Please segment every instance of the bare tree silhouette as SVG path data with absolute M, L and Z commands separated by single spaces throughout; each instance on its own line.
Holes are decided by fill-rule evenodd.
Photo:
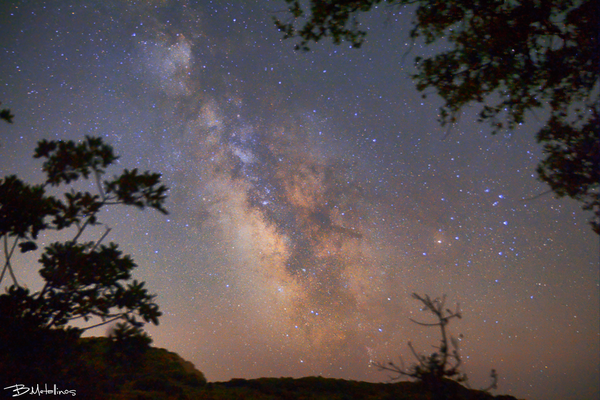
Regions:
M 436 317 L 437 322 L 430 323 L 420 322 L 410 318 L 411 321 L 421 326 L 430 327 L 439 326 L 441 335 L 440 346 L 433 346 L 438 350 L 430 355 L 424 355 L 417 352 L 409 340 L 408 345 L 417 362 L 406 368 L 401 358 L 399 365 L 391 361 L 384 363 L 376 362 L 372 364 L 380 370 L 394 373 L 391 379 L 396 380 L 406 377 L 413 379 L 423 384 L 433 393 L 435 399 L 451 399 L 456 398 L 455 387 L 448 384 L 450 380 L 468 385 L 468 379 L 466 374 L 460 371 L 461 361 L 458 339 L 449 335 L 447 327 L 451 320 L 455 318 L 462 318 L 458 303 L 454 311 L 445 307 L 446 296 L 432 299 L 427 295 L 422 297 L 414 292 L 412 296 L 423 304 L 423 310 L 430 312 Z M 497 373 L 493 368 L 491 373 L 492 383 L 482 391 L 488 391 L 497 387 Z

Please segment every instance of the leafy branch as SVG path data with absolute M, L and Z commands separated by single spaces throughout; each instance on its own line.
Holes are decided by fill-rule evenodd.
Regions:
M 367 32 L 357 20 L 359 16 L 384 4 L 399 7 L 412 5 L 414 18 L 410 36 L 413 44 L 418 40 L 427 45 L 441 42 L 446 50 L 424 57 L 415 57 L 416 73 L 412 75 L 418 90 L 424 93 L 432 88 L 445 102 L 439 109 L 438 119 L 441 125 L 451 127 L 466 108 L 474 104 L 481 105 L 477 121 L 488 124 L 494 134 L 506 129 L 515 130 L 540 108 L 549 116 L 536 136 L 544 155 L 537 168 L 538 178 L 549 185 L 558 198 L 568 196 L 583 203 L 583 209 L 591 211 L 590 225 L 595 233 L 600 234 L 600 151 L 598 136 L 600 39 L 595 33 L 599 25 L 600 9 L 594 0 L 507 1 L 503 0 L 474 1 L 400 0 L 285 0 L 288 7 L 286 20 L 272 18 L 285 39 L 298 39 L 295 49 L 307 51 L 310 44 L 330 37 L 335 45 L 347 41 L 356 49 L 364 43 Z
M 139 329 L 146 321 L 157 325 L 160 312 L 154 295 L 149 294 L 143 282 L 130 281 L 132 271 L 136 266 L 130 256 L 122 254 L 115 243 L 102 244 L 110 231 L 110 227 L 94 242 L 78 242 L 89 226 L 101 225 L 98 218 L 100 211 L 107 206 L 134 206 L 141 209 L 150 207 L 166 215 L 164 204 L 167 188 L 160 183 L 160 174 L 127 170 L 111 179 L 102 181 L 106 168 L 117 160 L 111 147 L 102 142 L 102 138 L 86 137 L 81 142 L 40 140 L 33 157 L 44 159 L 42 170 L 46 175 L 45 183 L 38 185 L 28 185 L 13 175 L 0 180 L 0 237 L 3 241 L 4 265 L 0 274 L 0 284 L 8 272 L 13 282 L 0 297 L 0 321 L 5 334 L 17 332 L 27 325 L 31 329 L 65 329 L 70 322 L 80 319 L 87 321 L 97 316 L 103 322 L 86 328 L 68 328 L 79 333 L 112 321 L 122 320 L 133 329 Z M 44 231 L 59 231 L 76 226 L 73 238 L 63 243 L 55 242 L 44 247 L 39 261 L 41 268 L 39 272 L 44 281 L 42 289 L 33 293 L 17 281 L 12 261 L 17 245 L 23 254 L 37 249 L 37 236 Z M 48 187 L 66 187 L 81 179 L 95 179 L 99 194 L 75 191 L 72 187 L 64 192 L 62 199 L 45 194 Z

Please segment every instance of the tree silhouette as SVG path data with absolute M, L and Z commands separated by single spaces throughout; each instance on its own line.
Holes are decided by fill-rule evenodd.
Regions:
M 453 398 L 455 386 L 448 385 L 447 380 L 452 380 L 462 383 L 467 383 L 467 375 L 460 371 L 461 359 L 459 352 L 458 340 L 447 333 L 447 327 L 450 321 L 455 318 L 462 318 L 458 303 L 454 311 L 445 307 L 445 297 L 432 299 L 427 295 L 422 297 L 414 292 L 412 296 L 423 304 L 423 310 L 430 312 L 436 317 L 437 321 L 432 323 L 425 323 L 410 319 L 414 323 L 427 327 L 439 326 L 441 337 L 439 346 L 435 347 L 438 351 L 428 355 L 419 354 L 409 341 L 408 345 L 417 362 L 406 369 L 402 360 L 400 365 L 390 362 L 385 363 L 375 362 L 374 366 L 383 371 L 391 372 L 395 375 L 391 379 L 399 379 L 406 377 L 417 380 L 433 393 L 436 400 Z M 497 373 L 493 370 L 491 371 L 492 383 L 485 391 L 496 388 L 497 380 Z
M 72 350 L 74 342 L 85 330 L 115 321 L 121 321 L 119 338 L 138 343 L 149 343 L 149 339 L 141 330 L 143 324 L 149 322 L 157 325 L 161 312 L 142 282 L 131 280 L 131 274 L 136 265 L 130 256 L 123 254 L 115 243 L 102 244 L 111 229 L 105 227 L 104 233 L 95 241 L 83 241 L 84 233 L 89 227 L 100 227 L 99 214 L 104 208 L 119 205 L 128 205 L 143 209 L 148 207 L 167 214 L 163 206 L 167 189 L 160 182 L 160 174 L 125 170 L 111 179 L 103 180 L 106 168 L 117 160 L 112 148 L 99 138 L 86 137 L 81 142 L 40 140 L 33 157 L 45 160 L 42 169 L 46 177 L 42 184 L 30 185 L 13 175 L 0 179 L 0 231 L 4 260 L 0 276 L 0 285 L 6 278 L 13 282 L 0 297 L 0 350 L 3 360 L 0 364 L 0 373 L 10 371 L 13 363 L 35 358 L 35 363 L 54 362 L 53 358 L 66 356 L 56 352 Z M 20 281 L 13 261 L 18 248 L 22 254 L 37 250 L 40 233 L 61 232 L 72 234 L 71 240 L 49 243 L 41 252 L 39 273 L 43 280 L 41 289 L 33 292 Z M 74 190 L 74 184 L 83 180 L 97 189 L 97 194 Z M 75 321 L 89 322 L 87 327 L 75 327 L 71 325 Z M 62 192 L 62 197 L 47 194 L 49 190 Z
M 538 178 L 547 183 L 558 197 L 568 196 L 583 203 L 583 208 L 594 212 L 590 222 L 594 231 L 600 235 L 600 149 L 599 130 L 600 123 L 599 72 L 600 53 L 598 33 L 599 7 L 595 0 L 523 0 L 510 2 L 503 0 L 476 1 L 439 0 L 311 0 L 307 12 L 298 0 L 285 0 L 288 5 L 288 20 L 273 19 L 285 38 L 300 38 L 295 49 L 308 50 L 310 43 L 329 37 L 336 44 L 346 41 L 359 48 L 364 42 L 367 33 L 359 27 L 358 16 L 381 4 L 396 6 L 413 5 L 415 20 L 410 35 L 413 41 L 422 40 L 428 45 L 441 40 L 451 49 L 427 58 L 415 57 L 417 73 L 413 75 L 419 92 L 432 87 L 446 102 L 440 109 L 439 120 L 443 126 L 455 123 L 464 109 L 474 103 L 483 104 L 478 120 L 490 123 L 494 134 L 503 129 L 512 130 L 524 122 L 526 113 L 539 109 L 550 114 L 545 125 L 536 135 L 546 157 L 538 165 Z
M 12 115 L 9 109 L 0 109 L 0 120 L 3 120 L 9 123 L 13 123 L 13 121 L 14 115 Z M 0 103 L 1 105 L 1 101 Z

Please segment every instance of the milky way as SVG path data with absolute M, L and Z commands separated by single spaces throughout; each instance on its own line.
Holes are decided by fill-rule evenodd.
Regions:
M 436 123 L 438 100 L 433 94 L 423 100 L 409 78 L 412 56 L 437 50 L 409 43 L 410 10 L 384 8 L 365 18 L 369 38 L 360 50 L 320 43 L 310 53 L 295 52 L 275 29 L 270 18 L 285 8 L 284 1 L 207 2 L 173 1 L 113 1 L 11 3 L 3 8 L 0 28 L 3 32 L 0 101 L 16 115 L 14 125 L 1 125 L 0 170 L 35 180 L 40 172 L 30 159 L 36 141 L 42 138 L 78 139 L 86 135 L 102 135 L 120 156 L 119 167 L 160 171 L 169 190 L 168 216 L 114 209 L 102 216 L 111 230 L 110 240 L 117 242 L 140 264 L 135 277 L 148 283 L 164 313 L 159 327 L 148 327 L 156 345 L 178 352 L 214 381 L 241 377 L 318 375 L 383 382 L 389 377 L 370 366 L 370 361 L 411 360 L 407 342 L 426 352 L 437 342 L 436 332 L 410 323 L 409 318 L 427 320 L 409 294 L 447 295 L 449 303 L 460 302 L 464 318 L 450 326 L 454 334 L 462 333 L 461 350 L 465 369 L 475 386 L 483 386 L 492 367 L 500 373 L 500 392 L 531 400 L 592 398 L 599 393 L 598 239 L 586 224 L 586 216 L 575 202 L 538 195 L 548 189 L 534 178 L 540 150 L 532 135 L 539 125 L 535 117 L 517 131 L 491 136 L 487 127 L 477 124 L 475 110 L 468 110 L 449 132 Z M 23 269 L 23 279 L 35 287 L 35 268 Z

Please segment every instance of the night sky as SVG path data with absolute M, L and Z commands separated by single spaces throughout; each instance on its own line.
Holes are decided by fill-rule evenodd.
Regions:
M 542 194 L 549 188 L 536 180 L 535 168 L 542 154 L 533 136 L 545 119 L 540 111 L 518 130 L 491 136 L 489 127 L 476 123 L 477 106 L 467 109 L 453 129 L 441 128 L 435 119 L 442 101 L 432 93 L 423 100 L 410 78 L 413 56 L 433 54 L 439 47 L 411 46 L 408 36 L 412 16 L 409 10 L 383 8 L 362 18 L 369 39 L 360 49 L 321 43 L 307 53 L 295 52 L 291 41 L 282 41 L 270 18 L 285 18 L 283 1 L 220 1 L 126 0 L 62 1 L 6 1 L 0 10 L 0 101 L 15 114 L 14 124 L 0 124 L 0 173 L 15 173 L 29 182 L 41 182 L 40 163 L 31 156 L 39 139 L 79 139 L 86 135 L 102 136 L 121 157 L 111 175 L 126 167 L 161 172 L 169 189 L 166 216 L 150 210 L 112 208 L 101 215 L 112 230 L 107 240 L 116 242 L 139 263 L 134 277 L 146 281 L 164 313 L 158 326 L 148 326 L 156 346 L 175 351 L 205 373 L 209 382 L 241 378 L 318 375 L 355 380 L 387 381 L 390 377 L 370 366 L 370 361 L 413 361 L 407 343 L 410 339 L 418 350 L 430 352 L 439 339 L 438 330 L 415 325 L 408 318 L 431 321 L 410 294 L 447 295 L 449 306 L 459 302 L 464 316 L 449 326 L 460 342 L 464 366 L 474 388 L 486 385 L 491 368 L 499 371 L 499 392 L 530 400 L 599 398 L 599 243 L 578 203 Z M 34 254 L 17 266 L 18 277 L 32 288 L 38 287 Z M 104 336 L 106 326 L 91 333 Z

